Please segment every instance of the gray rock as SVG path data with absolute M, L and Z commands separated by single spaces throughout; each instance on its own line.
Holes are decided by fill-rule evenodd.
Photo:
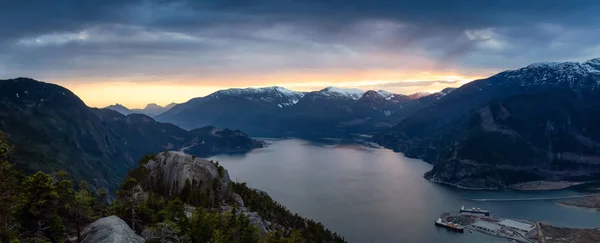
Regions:
M 164 187 L 169 189 L 169 195 L 179 194 L 184 188 L 186 180 L 197 183 L 201 183 L 201 190 L 212 188 L 213 182 L 217 179 L 222 195 L 227 195 L 228 185 L 231 181 L 226 169 L 221 177 L 215 164 L 209 161 L 197 158 L 179 151 L 169 151 L 160 153 L 152 160 L 149 161 L 145 166 L 150 172 L 151 181 L 160 181 Z
M 144 242 L 144 239 L 138 235 L 127 225 L 125 221 L 115 216 L 111 216 L 99 219 L 87 226 L 84 230 L 82 234 L 82 243 L 95 243 L 99 242 L 106 243 L 140 243 Z
M 267 224 L 265 220 L 264 221 L 257 212 L 243 212 L 242 214 L 246 216 L 249 220 L 252 225 L 258 228 L 260 233 L 268 233 L 269 231 L 268 226 L 271 223 Z
M 244 207 L 245 205 L 243 200 L 241 196 L 235 193 L 231 193 L 230 195 L 230 199 L 234 202 L 237 203 L 238 207 Z
M 192 206 L 185 204 L 184 207 L 184 214 L 185 214 L 187 218 L 192 218 L 194 212 L 196 212 L 196 208 Z
M 254 188 L 250 188 L 259 194 L 265 196 L 270 197 L 270 195 L 266 192 L 262 190 Z

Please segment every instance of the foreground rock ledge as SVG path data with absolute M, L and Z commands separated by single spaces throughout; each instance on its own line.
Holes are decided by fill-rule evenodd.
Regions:
M 111 216 L 103 218 L 97 220 L 86 227 L 82 235 L 82 243 L 95 243 L 99 242 L 106 243 L 140 243 L 145 242 L 143 238 L 135 233 L 127 224 L 126 222 L 119 218 L 115 216 Z

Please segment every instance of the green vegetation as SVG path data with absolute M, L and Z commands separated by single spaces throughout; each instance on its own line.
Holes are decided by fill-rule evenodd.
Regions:
M 266 195 L 261 194 L 241 183 L 231 183 L 225 192 L 218 186 L 218 179 L 209 185 L 205 185 L 201 182 L 187 180 L 181 193 L 177 195 L 167 195 L 166 190 L 148 178 L 148 170 L 144 167 L 155 155 L 144 156 L 139 162 L 141 166 L 130 171 L 120 187 L 112 204 L 108 204 L 110 195 L 104 188 L 92 193 L 86 181 L 80 181 L 76 189 L 65 171 L 49 174 L 38 172 L 29 176 L 22 175 L 9 162 L 8 156 L 11 149 L 4 137 L 0 132 L 0 242 L 64 242 L 72 238 L 81 239 L 83 228 L 95 219 L 112 215 L 116 215 L 128 223 L 135 232 L 145 237 L 148 242 L 223 242 L 298 243 L 321 242 L 345 242 L 342 238 L 326 229 L 320 224 L 293 214 Z M 236 192 L 247 202 L 248 210 L 256 212 L 277 227 L 267 233 L 261 233 L 237 205 L 225 208 L 221 208 L 227 193 Z M 225 172 L 223 167 L 216 163 L 221 178 Z
M 257 212 L 264 219 L 278 226 L 277 230 L 262 234 L 257 229 L 234 203 L 226 210 L 221 208 L 227 194 L 219 186 L 219 179 L 215 178 L 208 186 L 201 182 L 187 180 L 180 193 L 176 195 L 171 195 L 161 186 L 157 183 L 158 179 L 149 180 L 149 172 L 144 166 L 152 156 L 146 156 L 140 162 L 140 166 L 129 172 L 128 176 L 121 185 L 116 199 L 111 206 L 115 214 L 128 223 L 136 232 L 147 236 L 151 236 L 151 242 L 172 241 L 213 242 L 254 242 L 277 243 L 332 242 L 345 242 L 342 237 L 328 230 L 321 224 L 301 217 L 292 213 L 266 195 L 261 194 L 250 188 L 244 183 L 230 183 L 228 190 L 239 194 L 247 204 L 249 211 Z M 225 170 L 218 162 L 213 162 L 219 171 L 219 178 L 223 177 Z
M 241 196 L 248 208 L 259 213 L 264 219 L 271 222 L 275 222 L 284 228 L 291 228 L 297 230 L 288 235 L 294 238 L 300 238 L 304 239 L 308 242 L 344 242 L 343 238 L 325 228 L 321 223 L 308 219 L 302 218 L 297 214 L 293 214 L 287 209 L 275 201 L 269 196 L 247 187 L 246 183 L 232 183 L 233 191 Z
M 73 189 L 72 179 L 68 181 L 66 172 L 58 172 L 51 174 L 38 172 L 30 176 L 24 176 L 18 173 L 8 161 L 8 155 L 11 150 L 5 139 L 0 133 L 0 242 L 13 242 L 17 239 L 21 242 L 65 242 L 70 235 L 79 237 L 84 225 L 98 217 L 91 208 L 103 206 L 94 204 L 94 200 L 87 186 L 87 182 L 82 180 L 77 191 Z

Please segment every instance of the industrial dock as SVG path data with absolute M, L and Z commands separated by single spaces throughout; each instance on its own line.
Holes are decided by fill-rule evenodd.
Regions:
M 435 221 L 435 225 L 446 228 L 453 231 L 464 232 L 471 232 L 476 231 L 490 235 L 505 238 L 519 242 L 528 243 L 538 242 L 537 237 L 537 228 L 534 222 L 514 220 L 497 217 L 490 213 L 489 211 L 477 208 L 465 209 L 464 206 L 457 212 L 448 212 L 444 213 Z

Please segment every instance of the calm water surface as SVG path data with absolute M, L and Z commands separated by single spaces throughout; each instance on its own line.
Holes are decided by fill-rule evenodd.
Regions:
M 433 166 L 420 160 L 407 158 L 401 154 L 385 149 L 364 147 L 359 145 L 317 145 L 303 140 L 289 139 L 274 141 L 267 148 L 256 150 L 246 155 L 230 156 L 216 156 L 209 159 L 217 160 L 228 170 L 232 179 L 247 182 L 251 186 L 266 191 L 276 200 L 285 205 L 292 211 L 321 222 L 330 229 L 342 235 L 350 242 L 402 242 L 413 243 L 442 242 L 446 243 L 507 242 L 505 240 L 477 233 L 454 233 L 434 226 L 433 222 L 443 211 L 457 211 L 461 205 L 484 208 L 501 217 L 542 221 L 560 226 L 600 228 L 600 213 L 558 206 L 552 200 L 532 201 L 486 202 L 472 201 L 468 199 L 508 199 L 567 196 L 581 193 L 569 190 L 546 192 L 484 191 L 469 191 L 456 189 L 426 181 L 422 175 Z

